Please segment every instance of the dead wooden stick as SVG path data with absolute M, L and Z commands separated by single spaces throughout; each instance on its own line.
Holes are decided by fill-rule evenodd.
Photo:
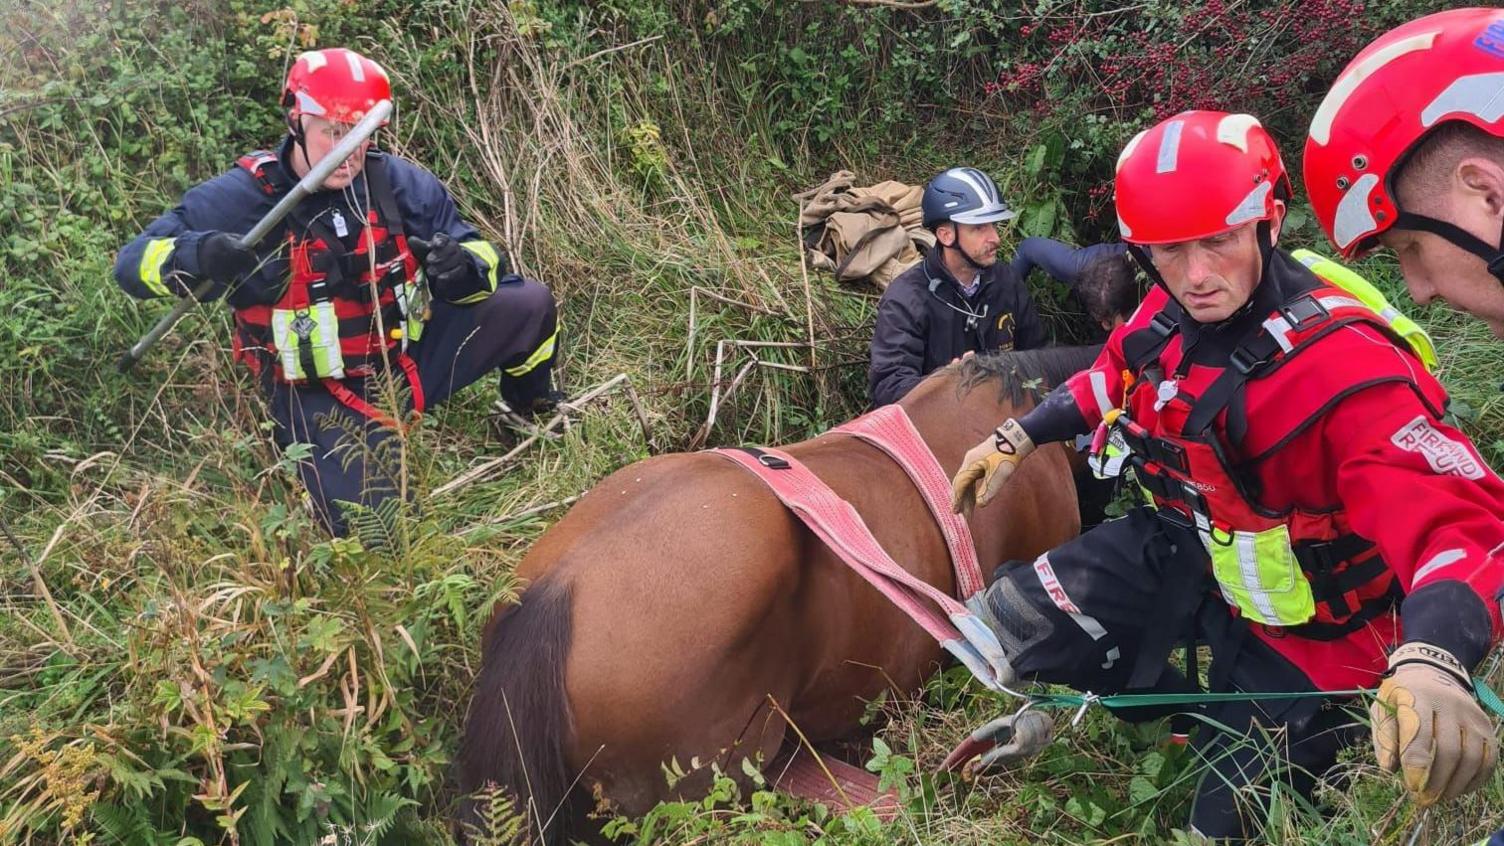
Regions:
M 502 466 L 562 423 L 571 411 L 577 412 L 586 404 L 598 398 L 627 380 L 627 374 L 620 373 L 572 401 L 558 403 L 561 410 L 532 434 L 503 455 L 485 462 L 433 490 L 430 496 L 437 498 L 480 479 Z
M 755 360 L 745 362 L 722 394 L 718 381 L 712 393 L 711 406 L 707 414 L 706 421 L 691 439 L 690 444 L 691 449 L 697 449 L 705 443 L 714 425 L 719 408 L 720 402 L 728 402 L 732 394 L 742 383 L 748 373 L 759 363 Z
M 651 427 L 640 398 L 629 378 L 622 387 L 624 391 L 643 432 L 649 455 L 656 454 L 657 447 L 653 439 Z
M 556 501 L 545 503 L 500 516 L 487 518 L 478 524 L 466 528 L 460 531 L 462 535 L 476 531 L 486 525 L 502 524 L 532 516 L 572 504 L 582 498 L 583 493 Z
M 802 234 L 801 220 L 804 207 L 800 204 L 794 220 L 794 229 L 795 239 L 799 252 L 801 273 L 806 311 L 806 324 L 809 349 L 809 364 L 812 369 L 817 365 L 811 285 L 808 270 L 808 264 Z

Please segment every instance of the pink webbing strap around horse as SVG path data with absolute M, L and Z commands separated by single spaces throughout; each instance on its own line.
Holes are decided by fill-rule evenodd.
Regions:
M 960 602 L 904 569 L 885 552 L 855 509 L 794 457 L 775 449 L 721 449 L 714 452 L 747 468 L 765 482 L 787 507 L 848 565 L 900 608 L 989 687 L 999 689 L 998 671 L 1007 664 L 995 635 Z M 930 457 L 930 469 L 939 474 L 938 464 Z M 975 548 L 969 557 L 975 567 Z M 964 539 L 970 548 L 969 530 Z
M 880 449 L 901 466 L 922 495 L 941 530 L 950 553 L 956 578 L 957 595 L 964 601 L 986 588 L 969 526 L 962 517 L 951 511 L 951 481 L 927 446 L 902 407 L 895 404 L 885 406 L 830 431 L 856 436 Z

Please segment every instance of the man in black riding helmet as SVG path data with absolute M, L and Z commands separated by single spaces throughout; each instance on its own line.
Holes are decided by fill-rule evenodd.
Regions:
M 936 234 L 936 245 L 920 263 L 896 277 L 881 298 L 871 350 L 868 393 L 874 406 L 897 402 L 929 372 L 967 353 L 1033 348 L 1045 344 L 1045 332 L 1023 283 L 1006 263 L 997 262 L 1000 239 L 996 224 L 1016 216 L 1003 201 L 994 182 L 977 168 L 964 167 L 945 170 L 925 186 L 922 202 L 923 224 Z

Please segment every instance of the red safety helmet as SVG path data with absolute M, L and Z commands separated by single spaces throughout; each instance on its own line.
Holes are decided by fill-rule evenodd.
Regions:
M 1115 201 L 1122 238 L 1130 244 L 1148 245 L 1189 241 L 1220 234 L 1252 221 L 1274 219 L 1277 200 L 1288 200 L 1291 191 L 1289 178 L 1272 138 L 1253 115 L 1194 110 L 1176 114 L 1131 139 L 1118 158 L 1115 181 Z
M 385 70 L 374 61 L 344 47 L 303 52 L 292 64 L 282 93 L 281 106 L 288 108 L 289 122 L 296 126 L 300 115 L 310 115 L 343 124 L 355 124 L 379 102 L 391 99 L 391 85 Z
M 1342 256 L 1353 259 L 1376 246 L 1375 237 L 1400 222 L 1401 228 L 1431 228 L 1427 217 L 1401 222 L 1391 183 L 1397 166 L 1429 130 L 1446 121 L 1463 121 L 1495 136 L 1504 136 L 1504 9 L 1470 8 L 1440 12 L 1406 23 L 1377 38 L 1355 57 L 1336 80 L 1312 120 L 1304 152 L 1304 179 L 1316 218 Z

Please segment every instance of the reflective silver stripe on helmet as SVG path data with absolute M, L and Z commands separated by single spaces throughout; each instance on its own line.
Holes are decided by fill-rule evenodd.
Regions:
M 1272 181 L 1265 180 L 1257 185 L 1225 218 L 1227 226 L 1236 226 L 1254 220 L 1261 219 L 1267 216 L 1268 198 L 1273 189 Z
M 1002 200 L 993 181 L 980 171 L 974 168 L 951 168 L 940 176 L 954 178 L 972 193 L 977 207 L 946 214 L 946 219 L 956 223 L 969 224 L 984 224 L 1009 220 L 1017 216 Z M 949 202 L 943 207 L 947 210 L 956 205 L 956 202 Z
M 1492 123 L 1504 116 L 1504 71 L 1466 76 L 1456 79 L 1433 100 L 1421 113 L 1422 126 L 1430 127 L 1443 117 L 1453 114 L 1469 114 L 1486 123 Z
M 343 52 L 353 80 L 358 82 L 365 81 L 365 73 L 360 61 L 360 57 L 352 51 L 346 50 Z
M 1156 162 L 1156 173 L 1161 174 L 1174 172 L 1178 165 L 1178 153 L 1184 124 L 1184 120 L 1173 120 L 1167 124 L 1161 139 Z
M 1415 51 L 1430 49 L 1440 31 L 1430 31 L 1408 37 L 1390 44 L 1368 56 L 1348 69 L 1334 84 L 1313 117 L 1309 132 L 1310 139 L 1323 147 L 1329 143 L 1337 114 L 1365 80 L 1385 65 L 1402 56 Z
M 317 116 L 322 116 L 327 113 L 325 108 L 304 91 L 300 90 L 295 92 L 295 96 L 299 111 L 305 114 Z
M 986 190 L 983 183 L 974 176 L 974 170 L 957 168 L 947 172 L 952 176 L 968 185 L 974 191 L 979 204 L 985 205 L 996 201 Z
M 1360 238 L 1376 230 L 1377 223 L 1370 210 L 1369 196 L 1379 183 L 1378 175 L 1369 172 L 1356 180 L 1338 204 L 1334 220 L 1332 236 L 1339 249 L 1346 249 Z

